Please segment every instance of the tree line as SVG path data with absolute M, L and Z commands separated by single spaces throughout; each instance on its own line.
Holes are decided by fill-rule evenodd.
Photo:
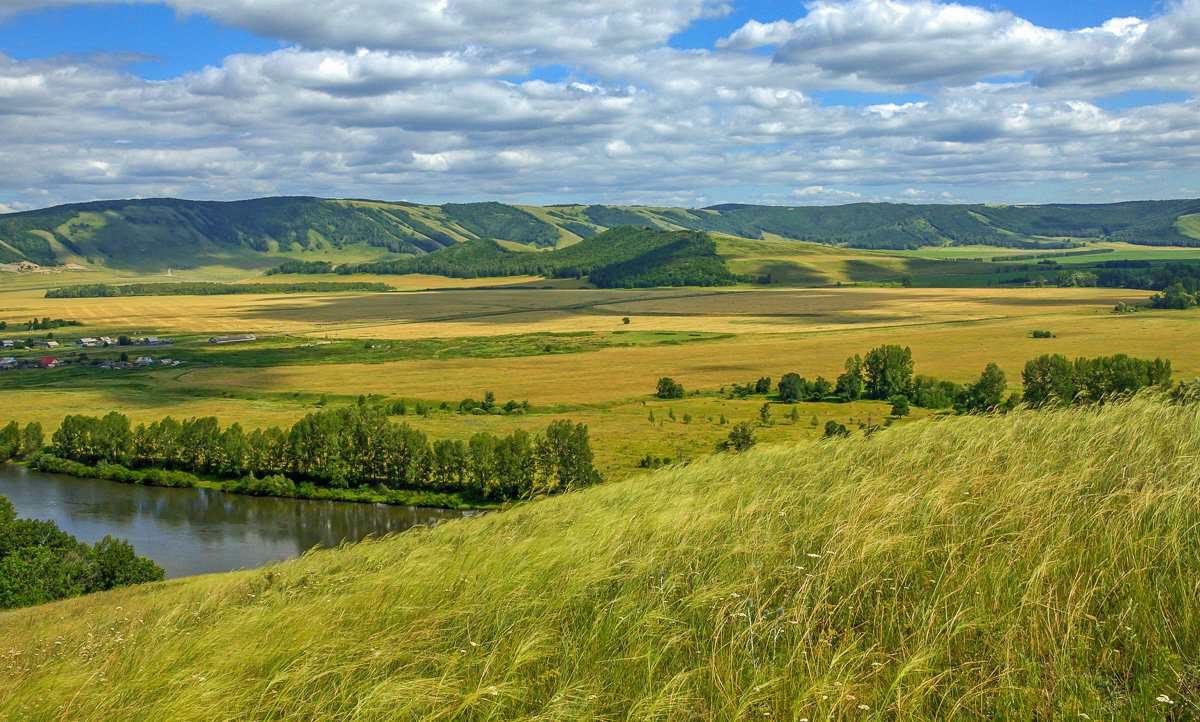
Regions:
M 320 281 L 314 282 L 237 284 L 205 282 L 110 284 L 84 284 L 51 289 L 45 292 L 45 298 L 73 298 L 184 295 L 218 295 L 288 293 L 378 292 L 389 292 L 393 288 L 384 283 L 355 281 L 340 282 Z
M 287 429 L 274 427 L 247 432 L 237 423 L 222 428 L 213 416 L 180 421 L 170 418 L 134 427 L 126 416 L 115 411 L 103 416 L 67 415 L 51 438 L 53 454 L 75 462 L 120 464 L 134 469 L 153 468 L 232 477 L 245 477 L 252 488 L 261 477 L 285 476 L 288 482 L 335 489 L 366 486 L 443 493 L 462 493 L 481 500 L 502 501 L 563 491 L 598 483 L 587 427 L 564 420 L 552 421 L 542 434 L 532 435 L 521 429 L 502 437 L 479 431 L 468 440 L 434 440 L 406 423 L 393 423 L 383 412 L 369 407 L 354 406 L 308 414 Z
M 73 536 L 64 532 L 52 521 L 18 519 L 12 503 L 0 495 L 0 610 L 31 605 L 126 585 L 164 579 L 164 570 L 148 558 L 137 556 L 129 542 L 107 536 L 94 545 L 80 542 Z
M 1070 360 L 1060 355 L 1045 355 L 1027 362 L 1022 373 L 1022 394 L 1008 394 L 1007 374 L 994 363 L 987 364 L 976 380 L 965 384 L 914 373 L 915 365 L 910 347 L 888 344 L 873 348 L 866 354 L 849 356 L 843 365 L 844 371 L 833 381 L 820 377 L 812 381 L 793 372 L 785 373 L 774 387 L 778 402 L 879 400 L 892 403 L 894 415 L 905 415 L 910 405 L 930 409 L 953 409 L 961 414 L 1010 410 L 1022 401 L 1036 407 L 1054 403 L 1062 404 L 1096 402 L 1133 393 L 1147 387 L 1169 388 L 1171 383 L 1171 362 L 1165 359 L 1140 359 L 1123 354 Z M 768 395 L 772 388 L 772 378 L 762 377 L 744 384 L 733 384 L 728 394 L 732 397 L 744 398 L 750 395 Z M 654 394 L 661 398 L 682 398 L 685 394 L 684 386 L 670 377 L 661 377 Z

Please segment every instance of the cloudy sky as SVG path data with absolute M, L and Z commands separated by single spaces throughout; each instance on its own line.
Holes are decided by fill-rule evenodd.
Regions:
M 306 0 L 133 0 L 3 0 L 0 4 L 0 211 L 103 198 L 163 196 L 216 199 L 293 194 L 437 202 L 491 199 L 526 203 L 593 202 L 697 206 L 730 201 L 803 205 L 885 200 L 920 202 L 1084 202 L 1200 196 L 1200 1 L 1067 3 L 1008 0 L 978 6 L 919 0 Z

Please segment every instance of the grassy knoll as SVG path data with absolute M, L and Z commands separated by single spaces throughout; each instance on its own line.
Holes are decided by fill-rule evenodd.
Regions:
M 993 264 L 967 260 L 958 260 L 954 255 L 923 254 L 911 251 L 908 255 L 894 251 L 883 252 L 839 247 L 780 238 L 776 236 L 761 241 L 731 237 L 718 239 L 718 251 L 732 272 L 755 277 L 769 276 L 773 285 L 818 286 L 842 283 L 874 283 L 898 281 L 906 275 L 917 281 L 951 275 L 971 281 L 958 285 L 981 286 L 998 270 Z M 984 247 L 999 256 L 1004 249 Z M 978 257 L 984 253 L 965 254 Z
M 1194 592 L 1200 499 L 1200 412 L 1144 400 L 1094 411 L 1019 412 L 1006 418 L 966 417 L 893 428 L 871 438 L 761 448 L 374 542 L 315 554 L 268 569 L 161 583 L 0 614 L 0 710 L 23 719 L 726 719 L 1177 719 L 1192 718 L 1199 708 L 1200 605 Z

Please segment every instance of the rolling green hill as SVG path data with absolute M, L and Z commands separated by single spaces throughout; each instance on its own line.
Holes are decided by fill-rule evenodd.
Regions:
M 558 278 L 586 277 L 597 286 L 611 288 L 696 285 L 701 286 L 726 285 L 736 281 L 717 254 L 716 243 L 706 234 L 690 231 L 664 231 L 645 228 L 617 227 L 563 248 L 541 252 L 511 250 L 490 239 L 475 239 L 420 256 L 403 259 L 340 266 L 337 272 L 348 274 L 398 274 L 421 273 L 468 278 L 534 275 Z
M 157 583 L 0 614 L 0 717 L 27 720 L 255 719 L 449 720 L 550 719 L 776 720 L 1193 719 L 1199 702 L 1200 608 L 1195 571 L 1200 561 L 1200 410 L 1144 398 L 1105 407 L 929 420 L 850 439 L 751 449 L 443 525 L 303 557 L 268 569 Z
M 283 197 L 224 202 L 154 199 L 99 201 L 0 215 L 0 264 L 24 261 L 45 265 L 70 262 L 136 271 L 216 265 L 234 259 L 245 268 L 267 268 L 285 259 L 354 262 L 433 252 L 466 240 L 487 238 L 537 249 L 568 246 L 617 226 L 696 231 L 757 240 L 798 240 L 845 247 L 898 250 L 952 244 L 1054 249 L 1077 246 L 1092 241 L 1121 241 L 1144 245 L 1200 245 L 1200 200 L 1152 201 L 1098 205 L 1003 206 L 863 203 L 832 207 L 785 207 L 730 204 L 698 209 L 564 205 L 539 208 L 488 202 L 436 206 L 399 202 Z

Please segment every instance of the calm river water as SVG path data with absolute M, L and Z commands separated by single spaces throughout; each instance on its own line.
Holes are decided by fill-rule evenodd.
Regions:
M 314 546 L 333 547 L 344 541 L 358 541 L 370 534 L 380 535 L 470 514 L 464 511 L 242 496 L 206 489 L 181 489 L 148 487 L 43 473 L 8 464 L 0 464 L 0 495 L 8 497 L 20 517 L 52 520 L 82 542 L 94 543 L 106 535 L 130 540 L 138 554 L 152 559 L 165 569 L 167 578 L 251 568 L 298 556 Z

